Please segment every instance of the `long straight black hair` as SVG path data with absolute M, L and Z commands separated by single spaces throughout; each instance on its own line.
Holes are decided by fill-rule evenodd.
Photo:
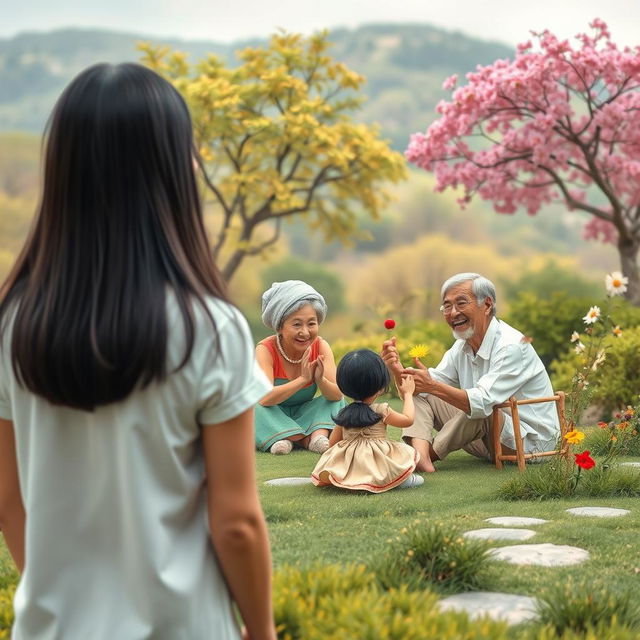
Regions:
M 88 410 L 123 399 L 134 390 L 167 376 L 166 351 L 167 341 L 166 290 L 173 289 L 185 325 L 186 351 L 180 366 L 186 364 L 194 344 L 193 301 L 203 304 L 206 294 L 227 300 L 225 285 L 209 251 L 194 167 L 195 158 L 191 120 L 185 102 L 172 85 L 154 72 L 136 63 L 116 65 L 98 64 L 80 73 L 62 93 L 50 117 L 45 143 L 42 195 L 31 233 L 0 292 L 0 328 L 4 332 L 13 316 L 11 350 L 13 369 L 20 384 L 53 403 Z
M 337 425 L 347 428 L 367 427 L 376 423 L 383 417 L 362 401 L 379 392 L 387 389 L 390 381 L 390 375 L 381 357 L 376 353 L 368 349 L 360 349 L 349 352 L 343 356 L 338 365 L 336 372 L 336 382 L 341 392 L 346 396 L 351 398 L 355 401 L 341 409 L 336 417 L 331 416 Z

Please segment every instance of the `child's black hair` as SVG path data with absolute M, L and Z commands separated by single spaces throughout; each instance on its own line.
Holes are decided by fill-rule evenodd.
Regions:
M 383 390 L 387 390 L 390 380 L 390 375 L 381 357 L 376 353 L 368 349 L 359 349 L 347 353 L 341 360 L 337 367 L 336 378 L 337 384 L 341 392 L 346 396 L 352 398 L 353 402 L 342 409 L 336 416 L 332 416 L 335 423 L 341 427 L 348 428 L 368 427 L 380 421 L 382 416 L 362 401 Z

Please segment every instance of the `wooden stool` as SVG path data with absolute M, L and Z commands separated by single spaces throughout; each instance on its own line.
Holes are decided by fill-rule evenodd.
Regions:
M 492 432 L 495 455 L 495 465 L 497 469 L 503 469 L 503 461 L 516 461 L 520 471 L 524 471 L 526 459 L 555 455 L 567 456 L 568 452 L 568 444 L 564 439 L 567 429 L 565 414 L 565 392 L 557 392 L 554 396 L 519 400 L 512 396 L 508 401 L 494 406 L 492 414 Z M 555 402 L 560 426 L 561 440 L 560 448 L 556 450 L 532 454 L 524 452 L 520 428 L 518 405 L 545 403 L 546 402 Z M 509 408 L 512 418 L 514 435 L 516 446 L 516 455 L 503 454 L 500 438 L 501 434 L 500 418 L 499 411 L 505 408 Z

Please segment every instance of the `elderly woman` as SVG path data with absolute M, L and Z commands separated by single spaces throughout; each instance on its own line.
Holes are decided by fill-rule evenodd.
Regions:
M 334 425 L 332 418 L 345 404 L 341 393 L 336 384 L 336 368 L 333 353 L 328 343 L 318 335 L 319 327 L 326 315 L 327 307 L 324 298 L 310 285 L 297 280 L 274 283 L 262 296 L 262 321 L 276 332 L 256 345 L 257 361 L 274 386 L 262 399 L 255 412 L 257 449 L 279 455 L 290 453 L 294 444 L 318 453 L 323 453 L 329 446 L 328 434 Z

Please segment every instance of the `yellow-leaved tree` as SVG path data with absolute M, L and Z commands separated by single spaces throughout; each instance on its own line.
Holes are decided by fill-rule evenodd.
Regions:
M 363 212 L 376 218 L 389 198 L 384 184 L 404 179 L 406 171 L 403 157 L 390 149 L 375 127 L 354 121 L 352 116 L 363 100 L 357 93 L 365 79 L 326 54 L 329 44 L 327 31 L 308 37 L 280 32 L 272 36 L 268 46 L 245 49 L 237 53 L 240 64 L 231 68 L 213 54 L 194 65 L 189 64 L 184 54 L 149 44 L 139 45 L 144 54 L 143 62 L 171 81 L 186 99 L 193 117 L 196 141 L 204 164 L 206 184 L 212 193 L 219 218 L 212 249 L 225 277 L 230 280 L 245 257 L 264 253 L 278 241 L 283 220 L 299 214 L 307 217 L 310 228 L 320 230 L 328 240 L 338 239 L 346 243 L 356 235 L 358 218 Z M 262 225 L 270 225 L 267 234 Z

